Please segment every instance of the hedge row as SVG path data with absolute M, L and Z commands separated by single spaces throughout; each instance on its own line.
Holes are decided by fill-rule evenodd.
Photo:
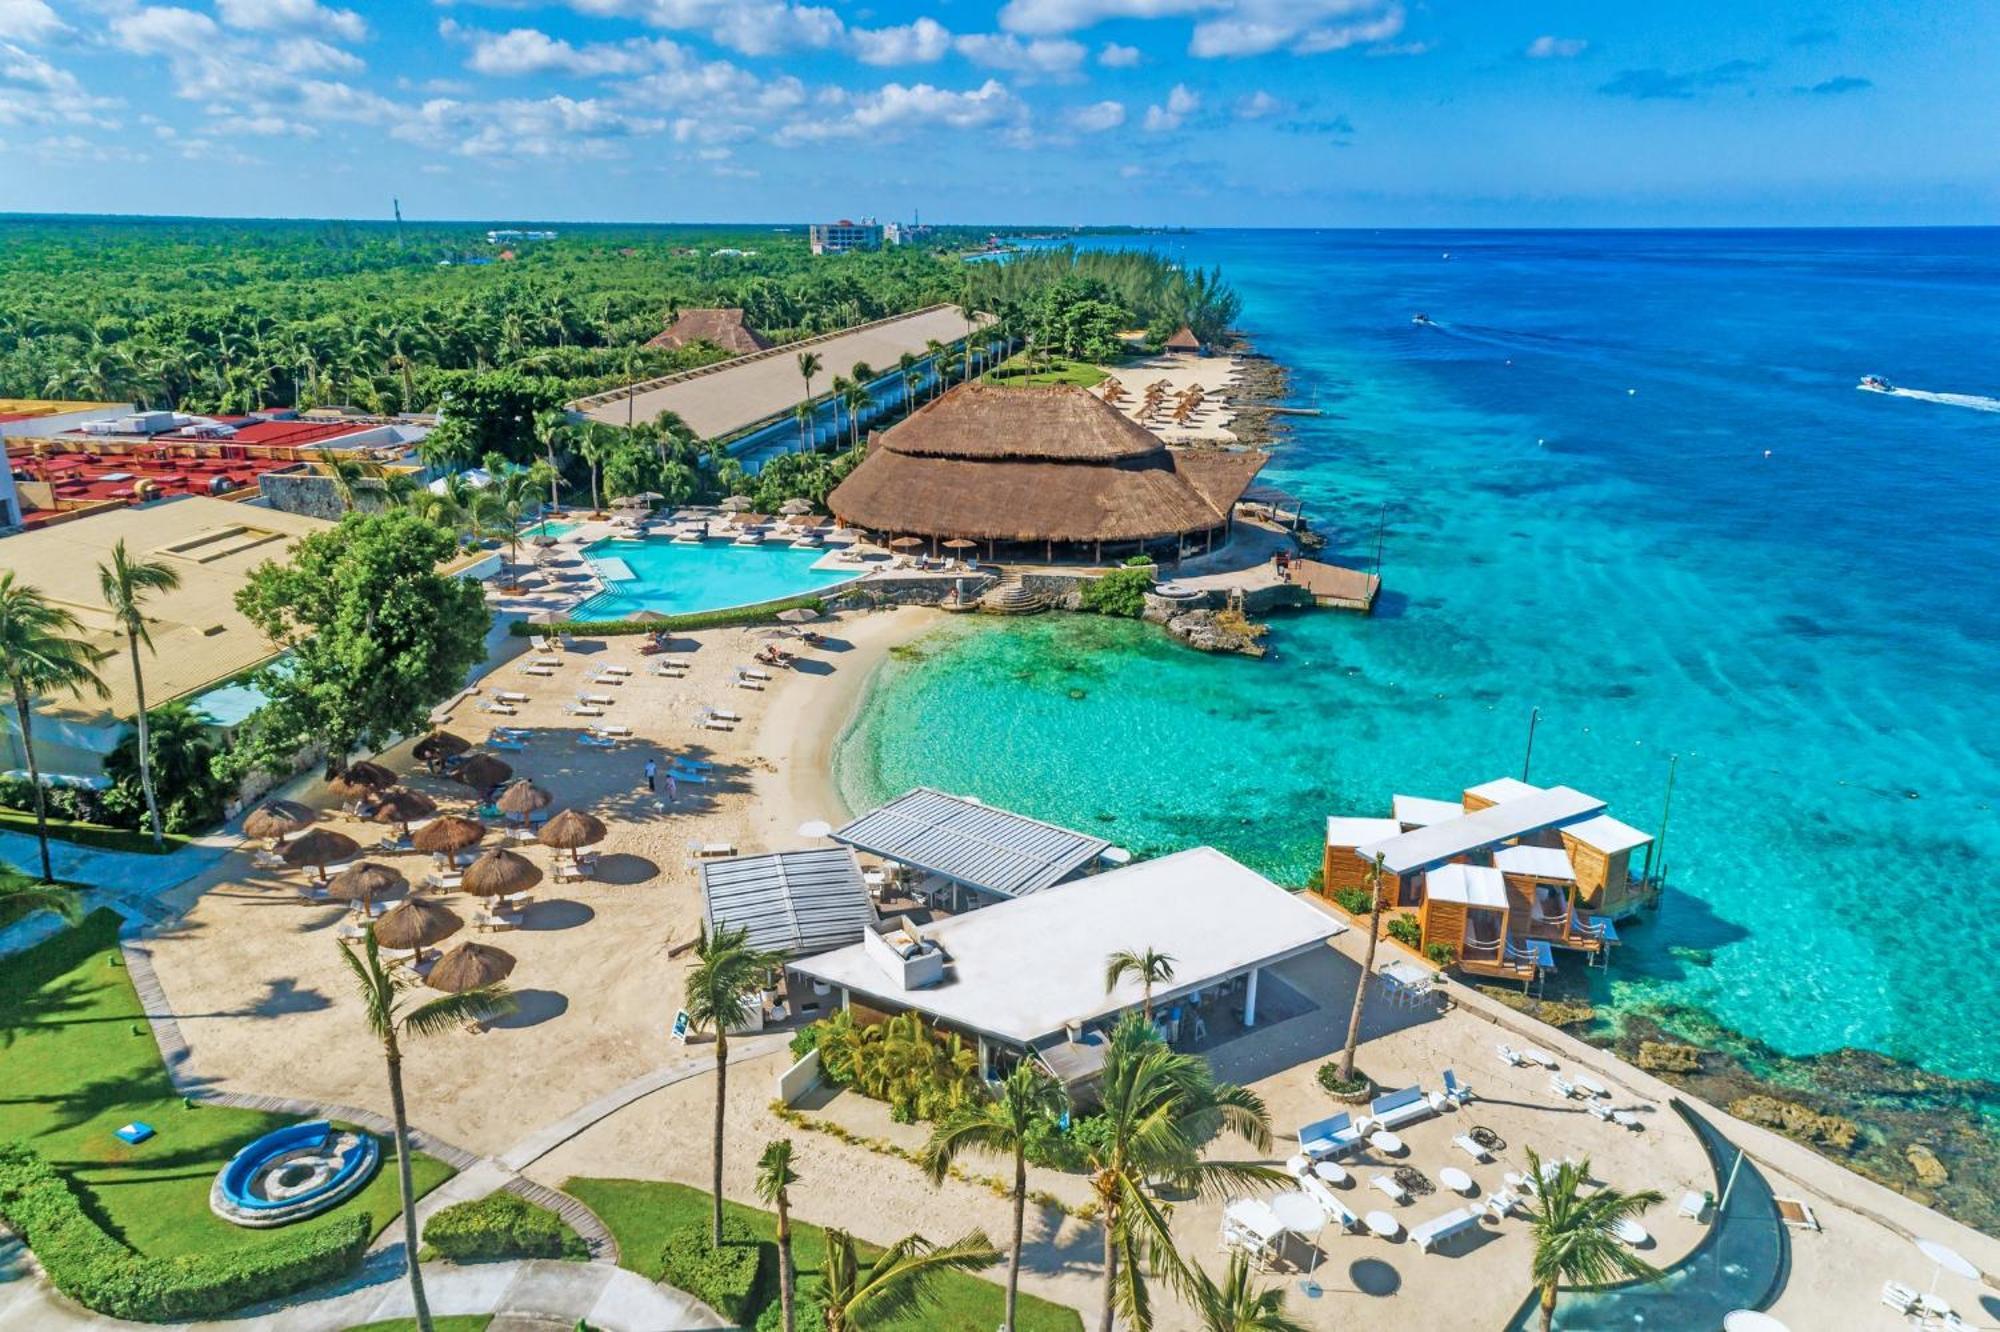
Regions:
M 767 1249 L 775 1256 L 774 1247 L 758 1240 L 745 1221 L 726 1215 L 723 1227 L 723 1244 L 719 1249 L 711 1244 L 711 1223 L 703 1222 L 686 1226 L 669 1235 L 662 1249 L 662 1282 L 696 1296 L 732 1324 L 741 1323 L 756 1306 Z
M 553 633 L 590 637 L 609 637 L 759 624 L 774 621 L 778 612 L 801 607 L 823 613 L 826 603 L 817 595 L 803 595 L 749 606 L 641 620 L 598 621 L 569 621 L 552 624 L 539 624 L 521 620 L 511 623 L 510 632 L 517 637 L 538 637 Z
M 449 1206 L 436 1212 L 424 1226 L 423 1239 L 443 1258 L 457 1262 L 473 1262 L 520 1258 L 537 1258 L 587 1260 L 589 1255 L 583 1240 L 554 1211 L 502 1190 L 480 1199 Z
M 274 1299 L 345 1274 L 357 1267 L 372 1233 L 372 1220 L 365 1212 L 275 1238 L 253 1249 L 160 1258 L 142 1257 L 109 1234 L 88 1214 L 68 1180 L 27 1143 L 0 1143 L 0 1218 L 23 1239 L 59 1291 L 97 1312 L 131 1320 L 161 1322 L 215 1317 L 248 1304 Z

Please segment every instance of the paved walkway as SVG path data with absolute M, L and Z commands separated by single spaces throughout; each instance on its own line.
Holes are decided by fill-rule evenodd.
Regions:
M 678 1332 L 729 1327 L 718 1314 L 690 1297 L 622 1269 L 601 1264 L 530 1261 L 463 1266 L 435 1263 L 423 1265 L 427 1297 L 434 1315 L 491 1313 L 556 1320 L 565 1327 L 581 1318 L 605 1332 Z M 191 1332 L 335 1332 L 372 1321 L 412 1316 L 411 1300 L 398 1249 L 372 1256 L 356 1277 L 319 1299 L 252 1311 L 228 1320 L 175 1325 Z M 152 1326 L 97 1315 L 60 1297 L 34 1272 L 18 1242 L 0 1242 L 0 1329 L 45 1332 L 125 1332 Z

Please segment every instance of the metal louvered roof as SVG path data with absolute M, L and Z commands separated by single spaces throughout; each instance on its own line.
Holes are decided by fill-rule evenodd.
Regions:
M 1108 841 L 920 786 L 832 832 L 838 842 L 939 875 L 968 887 L 1008 897 L 1022 897 L 1058 884 L 1096 859 L 1109 845 Z
M 747 928 L 749 947 L 791 955 L 816 952 L 859 942 L 875 914 L 853 852 L 843 847 L 705 861 L 698 865 L 708 930 Z

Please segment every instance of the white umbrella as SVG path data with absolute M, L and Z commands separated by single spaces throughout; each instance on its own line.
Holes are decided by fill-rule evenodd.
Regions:
M 1726 1315 L 1723 1321 L 1724 1332 L 1788 1332 L 1786 1325 L 1771 1315 L 1757 1311 L 1745 1310 L 1735 1310 Z
M 1939 1241 L 1928 1239 L 1919 1239 L 1913 1242 L 1922 1254 L 1934 1263 L 1934 1274 L 1930 1289 L 1934 1294 L 1943 1270 L 1950 1270 L 1956 1275 L 1969 1280 L 1978 1280 L 1981 1274 L 1978 1268 L 1955 1249 Z
M 1317 1202 L 1303 1191 L 1280 1193 L 1267 1201 L 1271 1211 L 1288 1232 L 1313 1239 L 1313 1256 L 1303 1286 L 1309 1295 L 1315 1293 L 1317 1284 L 1314 1279 L 1319 1253 L 1318 1240 L 1326 1224 L 1325 1214 Z
M 799 825 L 797 832 L 799 836 L 807 838 L 825 838 L 831 833 L 831 824 L 824 820 L 810 820 Z

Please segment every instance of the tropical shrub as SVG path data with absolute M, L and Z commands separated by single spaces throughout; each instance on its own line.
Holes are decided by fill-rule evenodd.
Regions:
M 899 1014 L 879 1024 L 857 1024 L 845 1009 L 816 1024 L 822 1072 L 836 1084 L 851 1086 L 866 1096 L 890 1103 L 892 1118 L 900 1122 L 938 1119 L 979 1095 L 978 1054 L 956 1033 L 939 1034 L 914 1013 Z
M 445 1207 L 433 1215 L 423 1229 L 423 1239 L 441 1256 L 454 1262 L 474 1262 L 516 1258 L 559 1258 L 588 1260 L 588 1248 L 554 1211 L 502 1190 L 480 1199 Z
M 358 1264 L 374 1228 L 367 1213 L 335 1218 L 325 1225 L 279 1233 L 255 1250 L 188 1254 L 162 1258 L 141 1257 L 104 1229 L 62 1174 L 25 1142 L 0 1144 L 0 1218 L 22 1238 L 56 1288 L 87 1308 L 119 1318 L 156 1322 L 211 1318 L 251 1303 L 274 1299 L 346 1274 Z
M 1043 1167 L 1073 1173 L 1083 1172 L 1091 1153 L 1105 1148 L 1112 1130 L 1111 1122 L 1103 1114 L 1072 1118 L 1066 1130 L 1054 1121 L 1039 1121 L 1029 1132 L 1027 1154 L 1029 1162 Z
M 789 1051 L 795 1062 L 818 1048 L 819 1024 L 816 1022 L 805 1025 L 794 1032 L 789 1042 Z
M 1138 618 L 1145 609 L 1145 597 L 1153 583 L 1153 565 L 1147 564 L 1119 568 L 1082 585 L 1079 596 L 1082 609 L 1104 615 L 1127 618 Z
M 1421 946 L 1421 925 L 1415 917 L 1407 915 L 1397 915 L 1387 923 L 1386 932 L 1390 937 L 1410 948 L 1415 949 Z
M 1432 964 L 1442 968 L 1451 966 L 1456 958 L 1456 953 L 1450 944 L 1441 941 L 1432 943 L 1424 948 L 1424 955 Z
M 723 1243 L 719 1248 L 711 1244 L 710 1225 L 705 1221 L 683 1226 L 669 1235 L 661 1251 L 661 1280 L 702 1300 L 731 1323 L 740 1323 L 753 1309 L 769 1245 L 759 1241 L 744 1220 L 726 1215 L 723 1224 Z
M 216 748 L 208 724 L 182 699 L 148 710 L 148 736 L 155 786 L 161 798 L 161 816 L 166 832 L 182 834 L 200 830 L 220 820 L 227 788 L 215 773 Z M 105 819 L 115 826 L 138 828 L 144 823 L 145 811 L 139 768 L 137 730 L 129 726 L 105 760 L 105 772 L 114 785 L 100 797 Z
M 817 1332 L 825 1327 L 826 1308 L 820 1294 L 817 1279 L 809 1284 L 802 1283 L 795 1292 L 795 1328 L 800 1332 Z M 774 1298 L 760 1313 L 754 1326 L 756 1332 L 783 1332 L 783 1301 Z
M 1372 896 L 1367 888 L 1346 888 L 1336 890 L 1332 895 L 1334 902 L 1343 910 L 1351 915 L 1362 916 L 1370 915 L 1372 908 Z

